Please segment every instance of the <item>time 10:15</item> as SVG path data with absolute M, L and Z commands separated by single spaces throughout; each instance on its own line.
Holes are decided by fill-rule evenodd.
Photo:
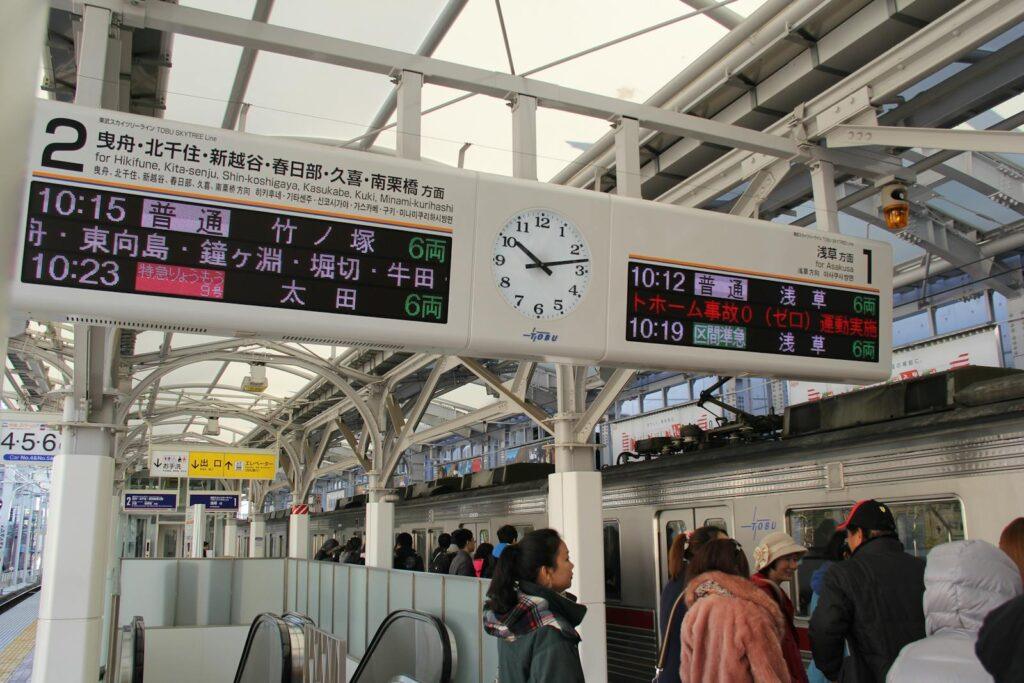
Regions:
M 99 193 L 80 193 L 73 189 L 62 189 L 55 191 L 51 186 L 45 186 L 36 193 L 41 199 L 41 208 L 43 213 L 55 213 L 63 217 L 80 216 L 94 220 L 105 220 L 117 223 L 123 221 L 126 217 L 125 197 L 119 196 L 105 196 Z

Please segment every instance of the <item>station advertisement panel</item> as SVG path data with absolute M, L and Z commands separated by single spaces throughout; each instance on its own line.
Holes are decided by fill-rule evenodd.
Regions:
M 12 290 L 12 306 L 22 314 L 119 326 L 437 352 L 487 358 L 509 358 L 852 382 L 878 381 L 888 374 L 891 348 L 891 248 L 885 244 L 837 234 L 384 156 L 41 101 L 30 154 L 32 172 Z M 183 463 L 162 458 L 159 465 L 169 477 Z

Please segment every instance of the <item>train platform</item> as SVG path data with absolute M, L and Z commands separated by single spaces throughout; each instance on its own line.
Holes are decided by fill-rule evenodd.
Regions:
M 36 621 L 39 608 L 40 595 L 36 593 L 0 615 L 0 683 L 24 683 L 31 680 L 32 662 L 36 633 Z

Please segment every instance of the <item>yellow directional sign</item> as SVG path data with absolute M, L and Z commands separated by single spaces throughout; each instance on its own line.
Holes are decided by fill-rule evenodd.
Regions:
M 266 451 L 239 452 L 206 450 L 196 451 L 189 450 L 188 477 L 193 478 L 253 479 L 274 480 L 277 468 L 277 453 Z

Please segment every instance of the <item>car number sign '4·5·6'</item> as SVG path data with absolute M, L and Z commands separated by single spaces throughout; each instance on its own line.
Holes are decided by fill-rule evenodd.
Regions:
M 888 376 L 891 350 L 891 247 L 871 240 L 401 159 L 41 101 L 30 151 L 32 173 L 24 203 L 16 271 L 11 274 L 13 308 L 26 315 L 129 327 L 385 347 L 489 358 L 512 358 L 851 382 L 876 381 Z M 160 459 L 163 476 L 179 476 L 182 462 Z M 190 459 L 188 477 L 202 470 Z

